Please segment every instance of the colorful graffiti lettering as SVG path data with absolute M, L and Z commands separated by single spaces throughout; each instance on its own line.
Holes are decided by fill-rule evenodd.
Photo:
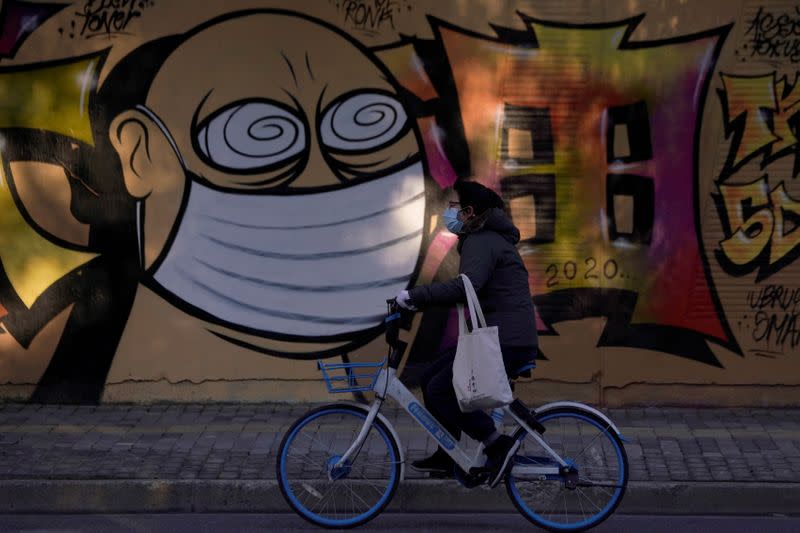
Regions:
M 787 189 L 783 180 L 778 181 L 766 174 L 759 179 L 745 183 L 730 181 L 748 162 L 761 156 L 760 169 L 764 170 L 779 159 L 794 155 L 794 163 L 790 178 L 795 178 L 800 170 L 800 146 L 797 135 L 800 116 L 797 83 L 789 84 L 786 77 L 779 78 L 774 71 L 771 75 L 746 76 L 722 75 L 723 89 L 718 91 L 723 106 L 726 134 L 731 140 L 726 162 L 717 182 L 719 194 L 714 195 L 723 224 L 726 238 L 720 241 L 716 257 L 728 273 L 740 276 L 758 269 L 758 280 L 766 278 L 792 263 L 800 254 L 800 231 L 796 231 L 800 217 L 800 201 L 793 197 Z
M 795 231 L 800 219 L 800 201 L 789 196 L 782 182 L 770 191 L 767 177 L 748 184 L 719 184 L 722 209 L 728 237 L 720 242 L 719 259 L 729 273 L 741 275 L 760 267 L 759 279 L 766 277 L 794 261 L 800 251 L 800 232 Z
M 792 178 L 800 171 L 800 160 L 798 152 L 797 135 L 800 116 L 800 110 L 796 107 L 800 100 L 800 89 L 797 82 L 790 84 L 785 76 L 779 79 L 774 71 L 770 75 L 740 76 L 721 74 L 723 88 L 717 91 L 722 102 L 727 137 L 732 138 L 724 168 L 720 174 L 720 181 L 724 181 L 755 157 L 762 156 L 761 165 L 762 169 L 778 159 L 794 154 L 796 158 Z
M 724 344 L 731 340 L 717 312 L 698 315 L 685 312 L 697 304 L 712 310 L 714 297 L 706 276 L 694 224 L 695 145 L 699 118 L 708 81 L 727 28 L 667 41 L 630 43 L 628 38 L 642 18 L 611 24 L 584 26 L 555 24 L 523 16 L 527 32 L 495 27 L 496 37 L 472 34 L 439 20 L 435 24 L 438 42 L 415 44 L 442 102 L 458 102 L 444 114 L 462 118 L 457 124 L 440 123 L 446 137 L 462 136 L 467 150 L 451 150 L 449 155 L 463 175 L 471 175 L 503 192 L 523 237 L 523 253 L 531 276 L 531 290 L 547 332 L 551 323 L 591 316 L 610 317 L 600 344 L 651 347 L 670 345 L 670 352 L 716 365 L 704 339 L 711 338 Z M 449 63 L 444 75 L 438 66 L 444 61 L 435 54 L 446 55 Z M 676 295 L 675 283 L 694 288 Z M 675 153 L 694 155 L 675 159 Z

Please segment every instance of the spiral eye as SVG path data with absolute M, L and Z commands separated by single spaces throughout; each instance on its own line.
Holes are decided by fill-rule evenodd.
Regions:
M 307 138 L 305 126 L 301 120 L 285 107 L 262 101 L 235 104 L 218 111 L 206 121 L 197 134 L 197 143 L 201 152 L 213 165 L 231 170 L 250 171 L 271 166 L 292 158 L 306 150 Z
M 331 149 L 345 151 L 358 151 L 372 149 L 383 145 L 393 140 L 406 130 L 407 116 L 402 104 L 396 99 L 388 94 L 365 92 L 360 92 L 331 104 L 324 114 L 320 126 L 320 134 L 322 143 Z

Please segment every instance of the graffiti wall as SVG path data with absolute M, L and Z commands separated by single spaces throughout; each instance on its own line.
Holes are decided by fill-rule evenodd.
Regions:
M 568 398 L 602 404 L 800 404 L 800 8 L 787 1 L 504 1 L 342 0 L 199 2 L 184 0 L 84 0 L 73 2 L 2 0 L 0 11 L 0 394 L 5 399 L 77 403 L 172 400 L 321 400 L 327 396 L 316 367 L 316 360 L 379 361 L 387 351 L 381 334 L 387 299 L 406 287 L 454 277 L 458 268 L 457 240 L 440 220 L 450 186 L 458 180 L 477 180 L 501 194 L 523 239 L 519 243 L 536 312 L 541 351 L 534 377 L 517 388 L 526 400 Z M 411 345 L 402 376 L 410 385 L 438 351 L 456 343 L 457 318 L 452 309 L 431 309 L 417 315 L 403 337 Z

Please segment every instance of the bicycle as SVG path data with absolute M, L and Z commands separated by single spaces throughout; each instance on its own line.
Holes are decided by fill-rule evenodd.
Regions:
M 405 462 L 399 436 L 390 423 L 379 411 L 388 398 L 395 400 L 424 428 L 455 461 L 454 476 L 464 487 L 472 488 L 485 482 L 488 476 L 483 466 L 486 460 L 481 443 L 469 454 L 469 438 L 464 436 L 461 443 L 448 433 L 400 381 L 396 374 L 407 346 L 399 337 L 401 319 L 406 325 L 411 318 L 390 299 L 384 332 L 390 352 L 383 361 L 372 363 L 318 363 L 328 390 L 333 393 L 373 391 L 376 399 L 369 406 L 347 401 L 327 404 L 310 411 L 295 421 L 285 434 L 279 447 L 276 470 L 281 492 L 292 509 L 309 522 L 327 528 L 350 528 L 364 524 L 381 513 L 389 503 L 404 476 Z M 584 404 L 567 401 L 549 403 L 533 411 L 516 398 L 510 405 L 491 411 L 499 430 L 508 416 L 515 422 L 513 436 L 522 442 L 505 476 L 506 491 L 517 510 L 533 524 L 552 531 L 581 531 L 596 526 L 612 514 L 624 496 L 628 478 L 628 461 L 620 431 L 604 413 Z M 529 365 L 509 375 L 512 385 L 519 376 L 531 377 Z

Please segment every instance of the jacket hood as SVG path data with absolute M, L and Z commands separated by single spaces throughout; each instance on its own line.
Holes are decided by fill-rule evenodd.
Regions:
M 464 227 L 463 232 L 459 234 L 459 251 L 464 239 L 471 234 L 486 230 L 493 231 L 499 234 L 509 242 L 515 245 L 520 241 L 520 233 L 518 229 L 508 217 L 502 209 L 496 208 L 492 208 L 483 214 L 467 222 Z
M 504 211 L 498 208 L 492 208 L 489 212 L 489 214 L 483 227 L 483 229 L 497 232 L 512 244 L 517 244 L 520 240 L 520 233 L 518 229 L 509 218 Z

